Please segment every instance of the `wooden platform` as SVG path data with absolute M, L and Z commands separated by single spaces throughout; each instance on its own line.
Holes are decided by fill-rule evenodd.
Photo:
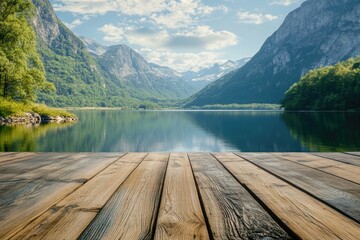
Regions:
M 360 153 L 186 153 L 0 153 L 0 239 L 201 239 L 360 239 Z

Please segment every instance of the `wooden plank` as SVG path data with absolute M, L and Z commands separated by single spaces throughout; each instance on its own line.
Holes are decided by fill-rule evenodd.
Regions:
M 360 166 L 360 157 L 355 155 L 346 154 L 342 153 L 322 153 L 318 152 L 320 153 L 311 153 L 317 156 L 323 157 L 331 159 L 342 162 L 353 165 Z
M 182 153 L 172 153 L 170 157 L 165 179 L 164 186 L 157 224 L 156 228 L 155 239 L 209 239 L 209 237 L 204 217 L 199 200 L 199 198 L 194 180 L 194 178 L 187 154 Z
M 319 171 L 315 169 L 282 159 L 267 153 L 242 153 L 238 155 L 250 161 L 258 166 L 287 181 L 304 191 L 314 196 L 347 215 L 359 222 L 360 220 L 360 185 L 354 183 L 338 177 Z
M 148 154 L 140 153 L 130 153 L 121 158 L 109 166 L 86 183 L 61 201 L 52 207 L 38 218 L 30 223 L 18 233 L 10 239 L 27 239 L 31 237 L 33 239 L 77 239 L 83 231 L 91 222 L 117 189 L 145 157 Z
M 57 171 L 45 173 L 41 178 L 51 181 L 63 181 L 68 182 L 72 181 L 85 182 L 99 172 L 117 160 L 125 154 L 122 153 L 82 153 L 77 156 L 79 158 L 71 164 L 57 170 Z
M 306 153 L 274 153 L 274 155 L 306 166 L 314 168 L 319 170 L 348 180 L 356 183 L 360 184 L 360 167 L 343 163 L 338 161 L 333 160 L 316 156 Z
M 250 194 L 246 191 L 244 187 L 233 178 L 214 157 L 209 154 L 201 154 L 191 153 L 189 155 L 200 194 L 213 237 L 215 239 L 287 239 L 291 238 L 287 234 L 271 217 Z
M 8 155 L 14 154 L 17 152 L 0 152 L 0 157 Z
M 360 152 L 346 152 L 346 154 L 348 154 L 358 156 L 360 157 Z
M 43 179 L 31 181 L 25 180 L 16 180 L 9 182 L 0 182 L 0 196 L 7 196 L 0 199 L 0 209 L 2 210 L 0 214 L 0 229 L 4 229 L 0 234 L 0 240 L 3 236 L 13 235 L 26 225 L 31 221 L 43 213 L 56 203 L 72 192 L 82 184 L 106 167 L 118 159 L 118 154 L 104 154 L 105 158 L 99 159 L 103 154 L 93 154 L 88 153 L 82 154 L 85 158 L 73 164 L 50 173 Z M 26 165 L 30 160 L 22 163 Z M 47 178 L 47 176 L 52 176 L 52 178 Z
M 27 180 L 46 179 L 46 177 L 49 173 L 54 172 L 60 169 L 65 167 L 69 167 L 70 165 L 75 164 L 79 161 L 84 160 L 82 159 L 87 159 L 87 155 L 84 155 L 80 153 L 76 154 L 72 154 L 68 153 L 70 154 L 61 154 L 61 157 L 54 155 L 48 158 L 46 161 L 49 162 L 48 164 L 43 166 L 26 172 L 12 177 L 11 179 L 18 180 Z
M 239 161 L 227 161 L 223 159 L 220 160 L 229 171 L 233 173 L 236 178 L 249 189 L 277 216 L 300 238 L 305 240 L 308 239 L 359 239 L 360 233 L 360 225 L 354 221 L 346 217 L 335 210 L 305 193 L 249 162 L 239 158 Z
M 73 182 L 69 183 L 59 182 L 49 182 L 41 180 L 29 182 L 25 184 L 20 184 L 16 182 L 10 183 L 5 183 L 1 182 L 0 186 L 6 184 L 6 187 L 2 187 L 0 191 L 1 198 L 0 199 L 0 239 L 4 239 L 14 234 L 25 226 L 31 221 L 44 212 L 57 202 L 62 199 L 81 185 L 80 183 Z
M 2 153 L 0 156 L 0 167 L 4 162 L 8 162 L 18 160 L 16 161 L 28 159 L 37 154 L 38 153 L 26 152 L 21 152 L 15 153 L 17 152 L 14 152 L 10 153 Z
M 20 160 L 16 160 L 4 163 L 0 167 L 0 181 L 6 180 L 13 179 L 17 176 L 33 170 L 38 169 L 53 163 L 56 161 L 60 161 L 66 158 L 72 154 L 66 153 L 38 153 L 31 156 L 27 156 L 25 161 L 24 159 Z
M 134 239 L 151 239 L 152 237 L 160 200 L 163 181 L 167 165 L 169 154 L 154 153 L 150 153 L 146 158 L 135 170 L 118 189 L 89 226 L 85 230 L 78 239 L 125 239 L 129 240 Z

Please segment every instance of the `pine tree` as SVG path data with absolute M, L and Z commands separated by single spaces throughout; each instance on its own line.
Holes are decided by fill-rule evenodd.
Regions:
M 54 89 L 53 85 L 46 81 L 44 69 L 40 56 L 37 51 L 36 46 L 36 37 L 34 31 L 27 20 L 31 15 L 34 8 L 30 0 L 1 0 L 0 3 L 0 96 L 6 99 L 24 102 L 32 102 L 36 100 L 36 92 L 41 89 Z

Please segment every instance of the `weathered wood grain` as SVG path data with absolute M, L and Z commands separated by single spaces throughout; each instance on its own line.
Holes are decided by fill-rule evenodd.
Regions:
M 37 180 L 17 180 L 0 182 L 0 194 L 2 197 L 0 200 L 0 229 L 4 229 L 0 234 L 0 238 L 13 235 L 20 229 L 34 219 L 43 213 L 53 205 L 65 197 L 76 189 L 84 182 L 89 179 L 119 158 L 118 154 L 113 154 L 105 155 L 103 159 L 100 159 L 101 154 L 93 154 L 87 153 L 81 155 L 85 158 L 72 164 L 62 168 L 54 172 L 50 172 L 44 178 Z M 38 166 L 44 166 L 44 163 L 50 162 L 62 155 L 55 156 L 51 154 L 38 154 L 44 158 L 37 159 L 37 161 L 27 160 L 20 165 L 26 165 L 22 169 L 31 169 L 28 163 L 32 161 L 35 165 L 39 162 Z
M 321 171 L 346 179 L 356 183 L 360 184 L 360 167 L 353 165 L 351 165 L 334 160 L 328 159 L 329 158 L 324 158 L 310 154 L 306 153 L 274 153 L 274 155 L 282 158 L 288 160 L 310 167 L 314 168 Z
M 17 180 L 28 180 L 45 179 L 48 174 L 52 172 L 54 172 L 64 167 L 68 167 L 71 165 L 76 163 L 81 160 L 86 159 L 87 159 L 87 155 L 84 155 L 80 153 L 78 154 L 61 154 L 61 157 L 54 155 L 50 156 L 45 160 L 43 160 L 48 162 L 48 164 L 38 168 L 30 170 L 21 174 L 12 177 L 12 179 Z
M 211 232 L 214 239 L 286 239 L 290 238 L 287 234 L 270 216 L 250 194 L 232 177 L 214 157 L 209 154 L 199 154 L 191 153 L 189 155 L 195 176 L 208 220 L 211 228 Z
M 202 240 L 209 239 L 206 224 L 199 200 L 199 198 L 194 180 L 194 178 L 187 154 L 175 153 L 171 153 L 166 174 L 161 202 L 156 229 L 155 239 L 197 239 Z
M 346 152 L 346 154 L 348 154 L 358 156 L 360 157 L 360 152 Z
M 315 196 L 330 205 L 346 214 L 356 220 L 360 222 L 360 185 L 354 183 L 338 177 L 317 170 L 306 166 L 282 159 L 267 153 L 242 153 L 238 155 L 265 169 L 279 177 L 284 179 L 299 188 Z
M 56 161 L 60 161 L 66 158 L 72 154 L 66 153 L 38 153 L 32 156 L 26 156 L 26 159 L 22 158 L 22 160 L 15 160 L 8 162 L 6 162 L 0 165 L 0 181 L 3 180 L 13 179 L 17 176 L 21 174 L 23 174 L 32 170 L 37 169 L 42 167 L 53 163 Z
M 360 235 L 360 225 L 354 221 L 348 218 L 326 205 L 287 183 L 247 161 L 241 159 L 238 161 L 230 161 L 220 160 L 229 171 L 233 173 L 236 178 L 250 189 L 276 215 L 295 233 L 302 239 L 325 239 L 357 239 Z
M 6 239 L 17 232 L 38 216 L 44 212 L 57 202 L 62 199 L 81 185 L 80 183 L 72 182 L 68 183 L 60 182 L 50 182 L 42 180 L 35 181 L 29 182 L 25 184 L 20 184 L 17 182 L 8 183 L 4 182 L 0 182 L 0 185 L 7 185 L 0 190 L 0 230 L 0 239 Z
M 61 181 L 68 182 L 72 181 L 85 182 L 99 172 L 112 163 L 119 159 L 125 153 L 81 153 L 76 156 L 77 160 L 66 166 L 55 171 L 46 173 L 42 175 L 42 178 L 51 181 Z
M 153 236 L 153 231 L 158 210 L 163 182 L 169 154 L 150 153 L 146 158 L 135 170 L 118 189 L 92 222 L 81 235 L 78 239 L 124 239 L 128 240 L 135 239 L 151 239 Z
M 311 153 L 317 156 L 323 157 L 331 159 L 353 165 L 360 166 L 360 157 L 355 155 L 348 154 L 342 153 L 324 153 L 321 152 L 317 153 Z
M 91 222 L 117 189 L 144 158 L 148 154 L 134 153 L 129 153 L 112 164 L 82 186 L 55 205 L 39 217 L 30 223 L 14 236 L 10 239 L 77 239 L 83 231 Z
M 17 161 L 28 159 L 32 157 L 33 156 L 37 155 L 37 153 L 29 152 L 14 152 L 8 153 L 4 152 L 6 153 L 1 153 L 0 158 L 0 167 L 3 163 L 7 162 L 14 161 L 16 160 Z

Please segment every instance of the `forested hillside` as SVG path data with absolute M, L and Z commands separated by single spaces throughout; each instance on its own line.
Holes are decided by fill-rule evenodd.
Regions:
M 122 88 L 106 78 L 104 76 L 94 58 L 87 50 L 83 42 L 64 25 L 56 16 L 48 0 L 32 0 L 36 8 L 35 16 L 30 19 L 37 35 L 38 48 L 45 66 L 46 78 L 56 86 L 56 92 L 42 91 L 39 94 L 39 101 L 52 106 L 121 106 L 134 107 L 141 103 L 139 100 L 130 97 Z
M 283 107 L 287 110 L 360 110 L 360 57 L 352 58 L 344 62 L 339 63 L 333 66 L 324 67 L 311 71 L 304 76 L 299 82 L 294 84 L 286 93 L 283 103 Z

